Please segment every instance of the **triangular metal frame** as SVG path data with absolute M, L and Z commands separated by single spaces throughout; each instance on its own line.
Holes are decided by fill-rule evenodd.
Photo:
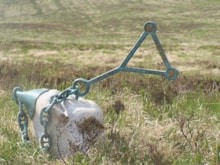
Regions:
M 121 71 L 130 72 L 134 72 L 146 74 L 150 74 L 161 75 L 165 77 L 170 80 L 173 80 L 177 78 L 179 73 L 178 70 L 171 66 L 167 58 L 164 50 L 156 34 L 156 30 L 157 28 L 155 23 L 151 21 L 148 22 L 144 24 L 144 31 L 139 38 L 133 47 L 130 51 L 127 56 L 119 66 L 109 71 L 89 80 L 88 80 L 81 78 L 76 79 L 73 83 L 72 89 L 76 89 L 78 87 L 77 84 L 79 83 L 83 83 L 84 85 L 84 91 L 80 92 L 78 91 L 76 95 L 77 97 L 79 96 L 83 96 L 88 93 L 90 85 L 94 83 L 110 76 Z M 128 63 L 135 53 L 147 36 L 147 35 L 151 35 L 152 38 L 158 50 L 161 57 L 166 68 L 166 70 L 160 70 L 148 69 L 133 67 L 128 67 L 127 65 Z
M 164 50 L 156 34 L 156 30 L 157 28 L 155 23 L 151 21 L 149 22 L 147 22 L 144 26 L 144 31 L 136 43 L 130 51 L 127 56 L 121 64 L 120 67 L 122 72 L 123 71 L 134 72 L 150 74 L 162 75 L 169 79 L 169 80 L 173 80 L 177 78 L 178 74 L 178 72 L 175 68 L 171 67 L 171 66 L 167 58 Z M 161 57 L 166 68 L 166 70 L 165 71 L 149 69 L 140 68 L 132 67 L 128 67 L 126 66 L 137 50 L 145 39 L 149 34 L 150 34 L 158 50 Z

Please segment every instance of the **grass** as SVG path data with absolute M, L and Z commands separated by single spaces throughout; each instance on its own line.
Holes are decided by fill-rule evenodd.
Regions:
M 0 93 L 1 97 L 0 102 L 0 164 L 146 164 L 165 165 L 170 164 L 174 165 L 185 164 L 220 164 L 220 134 L 219 130 L 220 124 L 220 63 L 219 30 L 220 2 L 216 0 L 205 1 L 201 0 L 187 0 L 179 2 L 172 0 L 163 1 L 127 0 L 113 0 L 106 2 L 102 1 L 98 2 L 94 0 L 86 1 L 53 0 L 49 2 L 28 0 L 22 1 L 2 1 L 0 5 Z M 90 93 L 84 97 L 90 99 L 98 103 L 102 109 L 105 116 L 105 133 L 91 149 L 87 156 L 77 152 L 76 156 L 57 160 L 46 153 L 41 152 L 31 133 L 31 143 L 22 143 L 16 119 L 18 108 L 12 99 L 11 92 L 14 86 L 22 86 L 25 90 L 44 87 L 62 90 L 70 86 L 73 80 L 80 77 L 90 79 L 119 65 L 122 61 L 143 30 L 143 24 L 150 20 L 157 23 L 157 34 L 163 46 L 172 65 L 180 71 L 180 76 L 174 81 L 166 80 L 162 77 L 129 73 L 119 73 L 110 77 L 91 86 Z M 160 58 L 150 37 L 148 36 L 128 65 L 151 68 L 164 69 Z

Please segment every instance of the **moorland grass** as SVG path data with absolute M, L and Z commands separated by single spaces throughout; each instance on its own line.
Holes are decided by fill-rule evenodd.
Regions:
M 0 102 L 0 164 L 147 164 L 164 165 L 171 164 L 175 165 L 184 164 L 220 164 L 220 158 L 220 122 L 220 78 L 219 73 L 220 69 L 219 56 L 219 21 L 220 13 L 218 0 L 202 1 L 187 0 L 179 2 L 173 0 L 161 1 L 151 1 L 139 0 L 98 2 L 94 0 L 86 1 L 53 0 L 49 2 L 28 0 L 26 2 L 20 1 L 2 1 L 0 5 L 0 53 L 0 93 L 1 97 Z M 45 87 L 62 90 L 71 85 L 73 80 L 80 77 L 90 79 L 119 65 L 142 32 L 144 23 L 149 20 L 156 21 L 158 29 L 157 33 L 171 62 L 180 72 L 180 76 L 175 81 L 169 81 L 161 77 L 129 73 L 119 73 L 91 86 L 90 92 L 85 97 L 93 100 L 99 104 L 105 116 L 105 133 L 91 149 L 87 155 L 78 152 L 75 157 L 65 158 L 58 160 L 39 150 L 38 145 L 30 131 L 31 142 L 22 144 L 16 119 L 18 108 L 12 99 L 11 92 L 14 86 L 20 86 L 25 89 L 29 89 Z M 149 36 L 138 50 L 129 65 L 142 67 L 162 69 L 164 68 L 160 58 Z

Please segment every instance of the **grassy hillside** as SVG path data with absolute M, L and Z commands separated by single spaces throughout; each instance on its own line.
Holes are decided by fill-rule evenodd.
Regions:
M 68 0 L 58 1 L 17 1 L 5 1 L 0 4 L 1 14 L 0 34 L 1 50 L 1 56 L 12 59 L 27 56 L 31 58 L 41 55 L 39 50 L 46 51 L 54 56 L 65 54 L 64 60 L 76 55 L 80 59 L 83 51 L 83 57 L 105 53 L 101 56 L 112 54 L 111 57 L 117 58 L 119 53 L 126 54 L 141 33 L 143 28 L 143 24 L 147 21 L 152 20 L 158 24 L 158 34 L 166 50 L 168 51 L 170 58 L 179 69 L 184 70 L 188 70 L 187 68 L 208 73 L 219 74 L 215 66 L 219 66 L 219 34 L 219 12 L 218 1 L 188 1 L 178 2 L 171 0 L 162 2 L 144 1 L 111 1 L 105 2 L 88 1 L 72 2 Z M 155 49 L 149 42 L 145 51 Z M 207 71 L 202 65 L 210 65 Z M 114 49 L 119 49 L 119 51 L 106 53 Z M 97 50 L 88 54 L 87 50 Z
M 50 0 L 46 1 L 34 0 L 0 0 L 0 98 L 0 164 L 51 164 L 153 164 L 157 165 L 174 164 L 216 164 L 220 163 L 220 112 L 220 5 L 220 0 L 186 0 L 182 1 L 168 0 L 164 1 L 144 0 L 88 0 L 75 1 L 67 0 Z M 73 80 L 80 77 L 90 79 L 120 64 L 142 32 L 144 23 L 151 20 L 157 23 L 157 34 L 165 50 L 169 60 L 180 72 L 178 79 L 171 81 L 166 80 L 162 77 L 129 73 L 120 73 L 91 86 L 90 92 L 85 97 L 93 100 L 99 104 L 105 115 L 105 135 L 91 149 L 88 155 L 83 155 L 79 153 L 74 157 L 57 160 L 39 151 L 38 146 L 31 135 L 32 142 L 27 144 L 21 143 L 16 117 L 18 109 L 11 97 L 11 92 L 14 86 L 21 86 L 25 89 L 29 89 L 45 87 L 62 90 L 71 85 Z M 141 46 L 128 65 L 157 69 L 163 69 L 163 65 L 150 36 Z

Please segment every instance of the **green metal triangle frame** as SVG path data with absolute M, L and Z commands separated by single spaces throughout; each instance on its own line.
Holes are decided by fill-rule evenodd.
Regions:
M 90 85 L 94 84 L 95 83 L 121 71 L 130 72 L 134 72 L 146 74 L 162 75 L 163 76 L 170 80 L 173 80 L 177 78 L 179 73 L 178 70 L 171 66 L 167 58 L 164 50 L 156 34 L 156 30 L 157 28 L 155 23 L 151 21 L 148 22 L 144 24 L 144 31 L 139 38 L 136 43 L 130 51 L 127 56 L 119 66 L 113 69 L 93 78 L 89 80 L 83 79 L 84 78 L 79 78 L 74 81 L 72 86 L 71 89 L 76 89 L 78 88 L 77 84 L 82 83 L 84 84 L 84 90 L 82 91 L 77 90 L 77 94 L 75 90 L 74 93 L 77 97 L 79 96 L 83 96 L 88 93 Z M 152 35 L 151 36 L 158 50 L 161 57 L 166 68 L 166 70 L 161 70 L 147 69 L 134 67 L 130 67 L 126 66 L 137 50 L 148 35 Z

